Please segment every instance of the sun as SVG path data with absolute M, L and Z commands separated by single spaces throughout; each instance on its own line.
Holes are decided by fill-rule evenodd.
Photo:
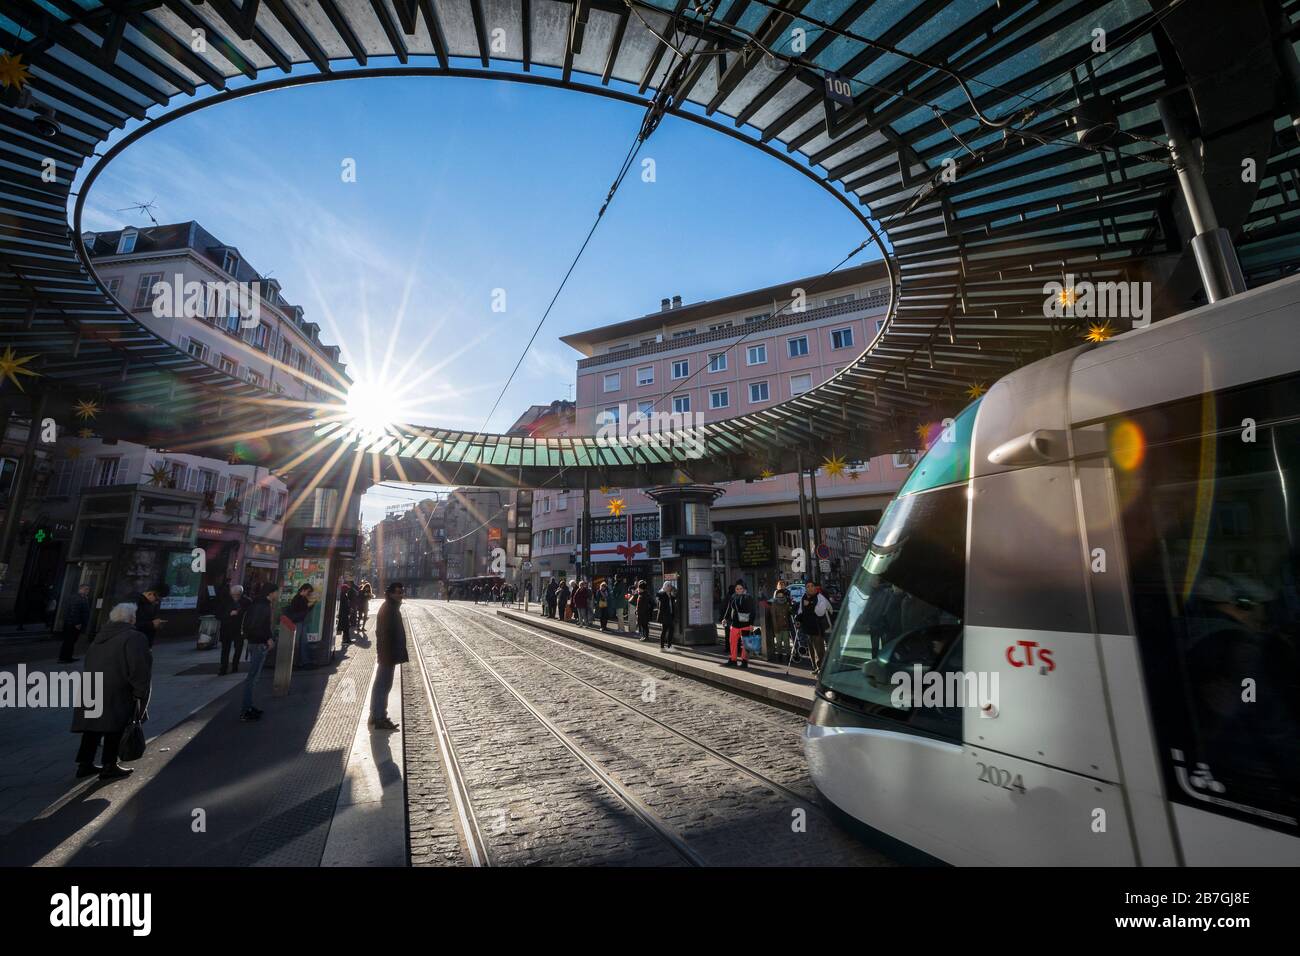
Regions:
M 386 390 L 373 383 L 359 381 L 352 384 L 348 392 L 345 405 L 345 410 L 351 426 L 364 434 L 371 435 L 385 434 L 397 423 L 394 418 L 395 404 L 394 397 Z

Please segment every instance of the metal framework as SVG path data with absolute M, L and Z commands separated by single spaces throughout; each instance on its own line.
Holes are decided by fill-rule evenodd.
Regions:
M 884 237 L 896 292 L 885 326 L 859 357 L 827 383 L 770 409 L 703 426 L 691 439 L 703 451 L 590 439 L 535 439 L 409 427 L 381 442 L 369 442 L 368 478 L 456 479 L 465 484 L 538 486 L 588 468 L 612 485 L 755 477 L 764 468 L 783 472 L 792 452 L 857 458 L 916 446 L 916 426 L 939 419 L 1015 366 L 1080 341 L 1080 326 L 1044 315 L 1043 283 L 1060 278 L 1152 280 L 1164 315 L 1197 302 L 1181 199 L 1156 109 L 1161 97 L 1172 96 L 1203 143 L 1204 166 L 1251 283 L 1290 273 L 1298 261 L 1294 224 L 1300 208 L 1295 51 L 1298 0 L 1241 0 L 1228 18 L 1215 0 L 668 0 L 208 0 L 0 0 L 0 46 L 30 69 L 30 103 L 17 102 L 11 86 L 0 109 L 0 346 L 40 356 L 29 367 L 71 400 L 92 393 L 106 408 L 98 430 L 168 448 L 197 432 L 226 435 L 289 424 L 293 415 L 258 404 L 266 394 L 176 349 L 144 328 L 99 284 L 80 246 L 80 209 L 94 177 L 122 146 L 176 115 L 267 87 L 346 76 L 414 72 L 552 84 L 629 100 L 660 108 L 747 141 L 814 177 Z M 278 433 L 263 464 L 315 469 L 356 439 L 327 424 L 309 433 Z M 828 96 L 827 77 L 847 82 L 850 96 Z M 320 443 L 314 456 L 302 457 L 309 435 Z M 1242 176 L 1242 157 L 1254 162 L 1253 179 Z M 288 76 L 301 63 L 316 72 Z M 86 171 L 79 196 L 70 187 Z

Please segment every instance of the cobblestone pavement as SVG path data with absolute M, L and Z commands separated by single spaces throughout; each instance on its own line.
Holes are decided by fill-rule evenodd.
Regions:
M 803 717 L 605 652 L 578 646 L 464 606 L 408 600 L 404 609 L 450 734 L 491 862 L 498 865 L 592 863 L 747 865 L 889 865 L 889 860 L 842 831 L 824 812 L 808 778 L 799 744 Z M 408 785 L 413 862 L 450 862 L 446 853 L 417 854 L 429 828 L 451 815 L 441 775 L 437 783 Z M 414 747 L 435 748 L 430 724 L 430 735 L 408 735 L 408 768 Z

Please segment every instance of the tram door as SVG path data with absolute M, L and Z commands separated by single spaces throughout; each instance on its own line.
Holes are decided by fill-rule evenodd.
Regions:
M 1107 424 L 1112 447 L 1128 447 L 1133 453 L 1116 456 L 1115 483 L 1125 544 L 1132 606 L 1160 768 L 1180 856 L 1186 865 L 1300 865 L 1300 397 L 1300 377 L 1227 394 L 1209 395 Z

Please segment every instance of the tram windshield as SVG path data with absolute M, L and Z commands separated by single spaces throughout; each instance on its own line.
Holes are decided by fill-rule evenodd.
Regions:
M 908 702 L 896 693 L 895 674 L 911 675 L 918 664 L 925 671 L 959 669 L 964 595 L 970 437 L 977 404 L 967 408 L 950 426 L 950 435 L 937 441 L 916 466 L 912 476 L 888 507 L 842 605 L 821 675 L 821 687 L 866 704 L 906 710 Z

